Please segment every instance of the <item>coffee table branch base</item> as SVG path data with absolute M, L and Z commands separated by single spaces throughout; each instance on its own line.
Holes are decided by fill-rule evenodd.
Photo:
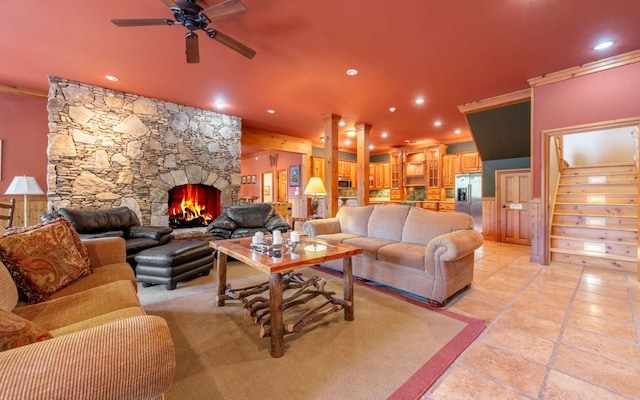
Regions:
M 319 296 L 324 297 L 326 301 L 314 308 L 296 317 L 293 321 L 283 324 L 283 334 L 298 333 L 307 325 L 335 312 L 352 307 L 352 303 L 333 296 L 337 293 L 325 290 L 326 281 L 316 276 L 306 278 L 300 273 L 291 273 L 283 274 L 283 292 L 289 290 L 297 290 L 290 296 L 283 299 L 282 306 L 283 311 L 299 305 L 305 304 Z M 269 281 L 258 284 L 234 289 L 228 284 L 225 288 L 225 298 L 239 300 L 247 311 L 245 315 L 261 325 L 260 337 L 271 337 L 270 299 L 259 295 L 269 291 Z

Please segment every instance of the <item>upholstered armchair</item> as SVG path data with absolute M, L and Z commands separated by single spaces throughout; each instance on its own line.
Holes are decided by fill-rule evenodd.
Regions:
M 275 229 L 283 232 L 287 232 L 291 230 L 291 226 L 285 221 L 281 215 L 276 213 L 272 204 L 268 203 L 248 203 L 231 206 L 227 208 L 212 222 L 208 225 L 207 230 L 212 233 L 215 239 L 224 239 L 253 236 L 257 231 L 261 231 L 265 233 L 272 233 Z

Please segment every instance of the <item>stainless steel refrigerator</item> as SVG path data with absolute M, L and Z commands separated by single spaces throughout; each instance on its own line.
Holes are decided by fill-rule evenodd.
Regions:
M 482 173 L 472 173 L 470 174 L 457 174 L 455 181 L 455 209 L 456 211 L 470 214 L 474 219 L 474 228 L 482 232 Z

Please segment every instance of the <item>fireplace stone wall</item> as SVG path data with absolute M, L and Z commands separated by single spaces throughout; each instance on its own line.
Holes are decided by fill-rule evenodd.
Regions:
M 54 77 L 49 77 L 48 119 L 49 123 L 47 181 L 48 208 L 50 212 L 60 207 L 89 208 L 110 208 L 124 205 L 134 210 L 144 224 L 168 226 L 168 190 L 187 183 L 211 185 L 221 191 L 220 203 L 222 210 L 237 201 L 240 189 L 240 160 L 241 118 Z

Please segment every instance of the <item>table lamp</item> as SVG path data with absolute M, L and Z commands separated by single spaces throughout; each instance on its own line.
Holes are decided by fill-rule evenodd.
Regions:
M 15 176 L 9 186 L 5 192 L 5 194 L 10 195 L 24 195 L 24 226 L 27 227 L 28 225 L 28 213 L 27 196 L 34 194 L 45 194 L 42 190 L 34 177 L 20 176 Z
M 327 195 L 326 190 L 322 181 L 320 177 L 311 177 L 305 189 L 304 194 L 312 196 L 311 200 L 311 204 L 313 215 L 310 217 L 317 217 L 317 208 L 319 204 L 318 197 L 320 195 Z

